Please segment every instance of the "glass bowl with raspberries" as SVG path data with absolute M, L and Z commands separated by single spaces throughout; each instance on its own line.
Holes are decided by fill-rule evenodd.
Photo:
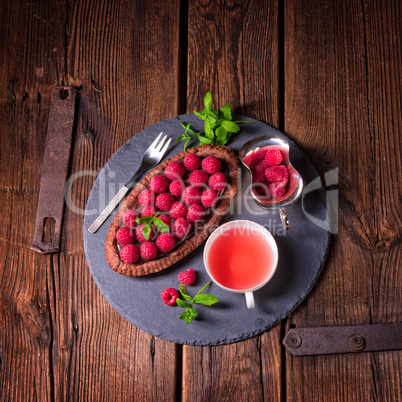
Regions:
M 278 210 L 284 228 L 289 230 L 289 220 L 285 208 L 295 203 L 299 198 L 303 189 L 303 181 L 301 176 L 297 170 L 291 164 L 289 158 L 289 144 L 285 139 L 278 136 L 260 136 L 244 144 L 239 152 L 239 158 L 249 171 L 252 179 L 250 189 L 251 194 L 255 202 L 261 207 L 270 210 Z

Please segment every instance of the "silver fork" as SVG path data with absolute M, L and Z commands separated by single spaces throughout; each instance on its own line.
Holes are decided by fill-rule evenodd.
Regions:
M 95 233 L 120 202 L 125 195 L 131 188 L 136 181 L 143 173 L 156 165 L 160 161 L 170 145 L 171 138 L 166 141 L 167 137 L 166 134 L 161 140 L 162 132 L 158 136 L 145 152 L 140 166 L 136 173 L 132 177 L 119 191 L 89 228 L 89 232 Z

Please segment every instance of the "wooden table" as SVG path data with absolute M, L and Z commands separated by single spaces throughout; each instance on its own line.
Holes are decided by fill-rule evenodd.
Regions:
M 3 0 L 0 7 L 0 193 L 2 222 L 0 229 L 0 398 L 5 401 L 24 400 L 230 400 L 349 401 L 356 400 L 391 401 L 402 400 L 402 351 L 299 357 L 292 357 L 280 344 L 288 328 L 401 322 L 402 318 L 401 276 L 401 3 L 395 0 L 333 1 L 163 1 L 83 1 Z M 269 123 L 290 136 L 303 148 L 322 174 L 339 167 L 339 232 L 334 236 L 325 268 L 313 291 L 291 316 L 261 335 L 239 343 L 213 347 L 181 346 L 155 338 L 131 325 L 109 306 L 93 281 L 86 262 L 82 236 L 83 217 L 66 208 L 62 236 L 61 254 L 41 255 L 30 250 L 34 230 L 50 100 L 53 89 L 60 84 L 82 87 L 78 128 L 73 145 L 69 175 L 84 169 L 96 174 L 114 152 L 134 134 L 163 119 L 202 108 L 203 94 L 211 90 L 216 107 L 232 101 L 235 111 Z M 83 209 L 95 178 L 89 174 L 74 184 L 72 197 L 76 205 Z

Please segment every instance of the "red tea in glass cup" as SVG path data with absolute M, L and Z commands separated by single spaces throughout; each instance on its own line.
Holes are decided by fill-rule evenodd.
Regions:
M 209 238 L 204 249 L 204 264 L 208 274 L 217 285 L 228 291 L 236 293 L 244 293 L 246 297 L 247 307 L 252 309 L 255 305 L 253 292 L 268 283 L 276 271 L 278 260 L 278 251 L 276 243 L 270 232 L 258 223 L 245 220 L 235 220 L 218 227 Z

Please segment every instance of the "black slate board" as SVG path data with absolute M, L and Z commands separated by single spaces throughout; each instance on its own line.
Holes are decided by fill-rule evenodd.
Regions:
M 104 249 L 107 232 L 116 210 L 95 234 L 88 233 L 88 228 L 105 206 L 102 197 L 108 202 L 137 169 L 145 151 L 156 136 L 162 131 L 174 140 L 183 130 L 179 122 L 190 123 L 200 131 L 203 123 L 192 113 L 168 119 L 149 127 L 132 138 L 115 153 L 99 174 L 88 199 L 84 224 L 84 247 L 90 271 L 99 289 L 111 306 L 127 320 L 147 333 L 175 343 L 195 345 L 218 345 L 243 340 L 263 332 L 284 318 L 301 303 L 313 286 L 323 267 L 328 250 L 330 235 L 326 230 L 314 223 L 303 210 L 323 222 L 327 217 L 326 195 L 324 186 L 301 197 L 297 203 L 287 209 L 291 227 L 288 232 L 284 232 L 277 212 L 269 212 L 258 207 L 252 200 L 248 188 L 250 181 L 249 173 L 242 167 L 241 186 L 230 210 L 221 223 L 236 219 L 248 219 L 258 222 L 268 228 L 274 236 L 279 249 L 279 263 L 275 275 L 267 285 L 254 293 L 256 305 L 255 309 L 247 309 L 244 294 L 229 293 L 212 283 L 207 292 L 217 296 L 221 301 L 212 307 L 197 306 L 199 317 L 189 325 L 177 318 L 183 310 L 177 306 L 173 307 L 166 306 L 160 298 L 161 293 L 167 286 L 178 289 L 179 283 L 177 274 L 191 267 L 197 272 L 197 281 L 187 289 L 193 296 L 209 279 L 204 267 L 202 255 L 205 243 L 181 261 L 158 273 L 139 278 L 126 277 L 114 272 L 106 262 Z M 235 116 L 239 119 L 251 121 L 255 124 L 242 125 L 241 132 L 232 139 L 229 145 L 237 152 L 245 142 L 260 135 L 277 135 L 286 138 L 290 144 L 290 161 L 301 174 L 305 184 L 318 180 L 319 174 L 307 156 L 292 140 L 265 123 L 243 116 Z M 183 150 L 183 142 L 173 142 L 165 158 L 169 158 Z

